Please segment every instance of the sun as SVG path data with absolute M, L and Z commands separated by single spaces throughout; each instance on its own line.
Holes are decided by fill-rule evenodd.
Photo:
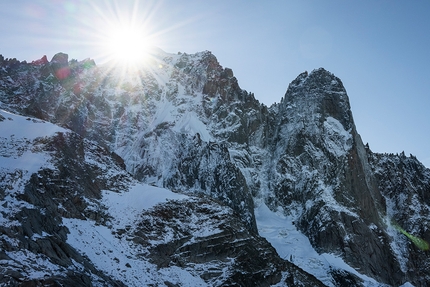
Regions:
M 107 35 L 105 46 L 107 56 L 114 61 L 128 66 L 144 64 L 145 60 L 147 60 L 150 48 L 152 46 L 150 42 L 149 37 L 145 36 L 145 32 L 143 30 L 132 27 L 123 27 L 114 27 Z
M 95 1 L 90 4 L 94 13 L 92 20 L 87 23 L 89 29 L 94 35 L 89 42 L 93 43 L 97 50 L 98 58 L 102 64 L 111 65 L 112 68 L 120 68 L 125 71 L 138 70 L 144 65 L 148 64 L 149 59 L 153 50 L 156 45 L 157 33 L 152 21 L 152 13 L 156 8 L 152 2 L 142 2 L 138 0 L 130 1 L 107 1 L 95 4 Z

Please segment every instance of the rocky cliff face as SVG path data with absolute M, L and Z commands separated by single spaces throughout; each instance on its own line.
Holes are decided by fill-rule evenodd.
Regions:
M 278 108 L 278 121 L 273 142 L 272 162 L 270 182 L 276 183 L 273 190 L 274 205 L 280 205 L 288 212 L 296 214 L 297 225 L 309 238 L 312 244 L 320 252 L 334 252 L 342 255 L 348 263 L 374 278 L 385 283 L 394 284 L 400 280 L 399 274 L 400 268 L 389 246 L 389 239 L 384 230 L 384 203 L 369 165 L 364 147 L 353 121 L 346 92 L 340 80 L 325 70 L 319 69 L 310 74 L 304 73 L 291 83 L 285 96 Z
M 13 208 L 2 213 L 4 225 L 22 226 L 3 230 L 5 263 L 2 268 L 16 275 L 2 278 L 3 282 L 56 280 L 79 277 L 79 285 L 132 285 L 136 282 L 173 286 L 193 281 L 195 286 L 301 286 L 319 285 L 338 286 L 399 286 L 406 283 L 425 287 L 429 265 L 426 251 L 416 247 L 396 229 L 397 224 L 420 238 L 429 239 L 428 220 L 430 181 L 429 171 L 414 158 L 375 154 L 363 144 L 354 123 L 347 94 L 340 79 L 323 69 L 301 74 L 293 81 L 279 104 L 267 107 L 259 103 L 252 94 L 240 88 L 232 70 L 221 66 L 210 52 L 172 55 L 155 49 L 152 58 L 138 71 L 126 73 L 118 67 L 96 66 L 92 60 L 68 61 L 67 54 L 59 53 L 49 62 L 44 58 L 30 64 L 0 57 L 0 109 L 36 118 L 27 122 L 47 121 L 69 129 L 30 140 L 27 136 L 3 135 L 2 158 L 21 158 L 26 151 L 48 155 L 53 165 L 36 167 L 32 170 L 13 162 L 3 164 L 0 194 L 4 208 Z M 132 217 L 114 212 L 120 209 L 111 198 L 134 196 L 136 183 L 143 194 L 151 192 L 153 199 L 167 190 L 176 191 L 156 204 L 139 206 Z M 112 234 L 107 243 L 119 244 L 126 255 L 118 255 L 108 247 L 104 251 L 91 244 L 78 228 L 92 225 L 96 231 L 90 231 L 94 239 L 107 232 Z M 56 266 L 50 269 L 34 262 L 32 271 L 23 272 L 12 263 L 23 249 L 40 258 Z M 11 123 L 6 113 L 1 113 L 0 130 L 7 130 Z M 302 235 L 308 243 L 288 243 Z M 35 275 L 45 269 L 48 279 Z M 258 233 L 267 235 L 276 250 Z M 306 248 L 314 257 L 296 251 Z M 279 224 L 279 233 L 270 232 Z M 148 270 L 145 276 L 136 269 Z M 27 218 L 37 218 L 33 224 Z M 132 201 L 145 200 L 139 196 Z
M 368 150 L 368 157 L 379 186 L 379 189 L 385 200 L 386 204 L 386 213 L 391 225 L 397 225 L 407 230 L 407 232 L 425 239 L 429 239 L 429 208 L 430 170 L 422 165 L 414 156 L 406 157 L 404 153 L 398 154 L 376 154 Z M 399 262 L 402 271 L 407 279 L 416 282 L 416 286 L 425 286 L 430 281 L 430 277 L 428 273 L 429 263 L 428 251 L 424 252 L 420 248 L 398 232 L 393 234 L 390 235 L 397 239 L 391 242 L 392 247 Z

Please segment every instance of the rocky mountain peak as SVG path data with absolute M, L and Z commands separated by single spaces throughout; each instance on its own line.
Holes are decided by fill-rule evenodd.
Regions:
M 50 62 L 54 64 L 58 64 L 60 67 L 64 67 L 68 65 L 68 54 L 61 52 L 57 53 L 52 57 L 52 58 Z
M 332 117 L 340 122 L 346 130 L 351 129 L 354 125 L 352 114 L 350 108 L 349 99 L 345 89 L 341 80 L 333 74 L 323 68 L 319 68 L 309 73 L 305 72 L 301 74 L 290 84 L 286 93 L 282 101 L 284 110 L 288 109 L 293 115 L 299 114 L 304 118 L 309 118 L 323 122 L 327 117 Z
M 207 67 L 207 80 L 203 88 L 203 93 L 212 97 L 216 95 L 219 95 L 223 101 L 230 101 L 238 99 L 240 94 L 243 92 L 240 88 L 236 77 L 234 77 L 232 69 L 228 68 L 223 68 L 218 62 L 215 56 L 208 52 L 203 58 Z
M 41 56 L 43 57 L 37 60 L 32 61 L 31 63 L 34 65 L 44 65 L 48 63 L 49 62 L 46 55 L 43 55 L 45 56 Z
M 380 237 L 384 234 L 383 229 L 384 200 L 377 186 L 375 177 L 371 171 L 364 146 L 354 124 L 347 93 L 340 79 L 324 69 L 320 68 L 309 73 L 305 72 L 301 74 L 290 84 L 278 110 L 276 129 L 274 133 L 272 162 L 276 163 L 273 167 L 271 182 L 275 182 L 273 200 L 270 194 L 268 203 L 274 210 L 280 206 L 296 217 L 295 221 L 301 230 L 308 235 L 313 245 L 321 252 L 336 249 L 353 266 L 366 266 L 361 269 L 382 281 L 390 284 L 395 279 L 379 275 L 374 271 L 380 268 L 393 271 L 399 268 L 388 246 L 381 244 Z M 358 232 L 374 243 L 370 245 L 363 245 L 360 238 L 344 237 L 343 230 L 348 234 Z M 381 252 L 375 257 L 366 255 L 371 253 L 370 246 L 377 246 Z M 356 256 L 348 250 L 352 250 L 360 250 Z M 368 227 L 375 226 L 374 230 Z

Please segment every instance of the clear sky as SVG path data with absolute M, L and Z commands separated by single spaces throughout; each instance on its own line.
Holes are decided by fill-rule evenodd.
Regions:
M 242 88 L 255 94 L 256 98 L 267 105 L 280 101 L 291 81 L 300 73 L 322 67 L 332 72 L 342 80 L 349 96 L 357 130 L 373 151 L 412 154 L 430 168 L 430 1 L 410 0 L 366 0 L 354 1 L 332 0 L 233 1 L 223 0 L 212 1 L 194 0 L 129 1 L 39 0 L 2 1 L 0 12 L 0 53 L 9 58 L 31 61 L 47 55 L 49 61 L 56 52 L 65 52 L 72 58 L 80 60 L 91 58 L 102 64 L 106 59 L 103 46 L 115 26 L 122 22 L 131 22 L 143 28 L 142 32 L 151 44 L 171 53 L 181 52 L 192 53 L 207 50 L 211 51 L 223 66 L 232 68 Z

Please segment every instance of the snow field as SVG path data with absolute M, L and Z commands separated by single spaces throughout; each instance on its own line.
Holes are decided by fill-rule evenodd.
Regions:
M 144 247 L 133 243 L 124 236 L 116 236 L 115 231 L 119 229 L 132 228 L 139 218 L 141 212 L 167 200 L 178 200 L 188 198 L 184 195 L 174 193 L 165 189 L 137 183 L 126 192 L 118 193 L 107 190 L 103 191 L 102 204 L 109 207 L 108 212 L 112 218 L 109 223 L 109 227 L 98 225 L 93 221 L 68 218 L 63 218 L 63 223 L 70 231 L 67 242 L 90 259 L 97 269 L 102 270 L 114 278 L 123 282 L 129 286 L 143 286 L 156 283 L 163 287 L 165 281 L 184 284 L 188 286 L 208 286 L 200 277 L 194 276 L 186 270 L 174 266 L 157 270 L 157 266 L 148 262 L 145 258 L 147 251 Z
M 268 240 L 277 251 L 280 257 L 293 263 L 307 272 L 313 275 L 328 286 L 334 286 L 330 273 L 330 269 L 335 269 L 344 270 L 356 275 L 364 281 L 364 286 L 369 287 L 384 286 L 373 279 L 360 273 L 343 261 L 343 259 L 334 254 L 318 254 L 310 243 L 308 238 L 298 230 L 294 224 L 294 218 L 284 215 L 282 210 L 275 212 L 271 211 L 261 199 L 256 202 L 255 213 L 259 234 Z

